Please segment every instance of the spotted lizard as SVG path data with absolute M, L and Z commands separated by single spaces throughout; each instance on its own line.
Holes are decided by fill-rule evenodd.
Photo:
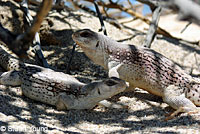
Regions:
M 185 112 L 189 113 L 191 112 L 198 111 L 196 106 L 200 106 L 200 80 L 191 76 L 183 71 L 180 67 L 171 60 L 167 58 L 159 53 L 151 49 L 139 46 L 132 45 L 128 44 L 123 44 L 116 41 L 104 35 L 95 32 L 88 29 L 83 29 L 73 33 L 72 37 L 75 43 L 79 45 L 87 56 L 95 63 L 104 67 L 108 72 L 109 78 L 114 76 L 129 82 L 129 89 L 140 88 L 149 92 L 155 95 L 162 97 L 164 102 L 165 102 L 169 105 L 176 110 L 169 118 L 170 119 L 172 118 L 180 112 Z
M 51 69 L 45 68 L 35 65 L 24 63 L 9 54 L 0 47 L 0 65 L 5 69 L 10 71 L 2 73 L 0 77 L 0 84 L 6 85 L 17 86 L 21 86 L 22 92 L 23 95 L 31 99 L 55 106 L 58 110 L 81 109 L 91 109 L 98 105 L 104 105 L 118 108 L 119 105 L 110 103 L 104 99 L 109 98 L 121 92 L 126 89 L 127 85 L 124 80 L 114 77 L 99 81 L 89 83 L 89 84 L 82 83 L 72 76 L 61 72 L 57 72 Z

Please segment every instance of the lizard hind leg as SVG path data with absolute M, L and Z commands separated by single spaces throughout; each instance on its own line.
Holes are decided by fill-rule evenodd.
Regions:
M 14 70 L 10 71 L 2 73 L 1 72 L 0 79 L 0 84 L 4 85 L 13 86 L 20 86 L 21 84 L 21 80 L 19 74 L 19 72 Z
M 171 114 L 170 116 L 165 119 L 166 120 L 172 119 L 173 118 L 178 114 L 181 112 L 191 113 L 192 112 L 196 112 L 197 110 L 197 108 L 193 102 L 187 98 L 186 99 L 185 93 L 180 94 L 180 87 L 173 85 L 168 86 L 164 91 L 163 100 L 163 101 L 167 103 L 169 105 L 176 110 L 176 111 Z

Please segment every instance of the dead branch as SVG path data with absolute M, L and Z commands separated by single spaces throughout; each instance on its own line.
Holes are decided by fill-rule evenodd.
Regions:
M 1 35 L 0 33 L 0 38 L 10 49 L 20 57 L 22 58 L 26 58 L 27 56 L 26 50 L 27 52 L 28 48 L 29 50 L 30 42 L 31 44 L 35 36 L 36 32 L 38 32 L 40 28 L 42 22 L 44 18 L 48 13 L 51 8 L 52 2 L 52 0 L 43 0 L 43 1 L 35 18 L 31 27 L 24 33 L 17 36 L 13 36 L 10 32 L 1 25 L 0 24 Z M 2 33 L 3 32 L 5 33 Z M 7 40 L 8 39 L 10 40 Z
M 188 22 L 188 24 L 182 29 L 180 33 L 183 33 L 192 23 L 193 22 Z
M 144 4 L 150 5 L 149 6 L 153 12 L 159 5 L 158 4 L 158 2 L 149 0 L 148 0 L 136 0 Z
M 101 25 L 101 29 L 100 27 L 99 31 L 103 31 L 104 35 L 107 35 L 107 33 L 103 20 L 102 16 L 100 12 L 97 4 L 96 1 L 94 1 L 94 5 L 99 19 Z
M 167 0 L 168 4 L 166 4 L 170 6 L 167 6 L 173 9 L 175 9 L 174 7 L 178 8 L 180 16 L 181 21 L 182 20 L 186 20 L 194 22 L 199 25 L 200 25 L 200 5 L 191 0 Z M 165 3 L 164 7 L 166 5 Z
M 36 32 L 38 32 L 40 28 L 41 24 L 43 20 L 47 15 L 52 6 L 52 4 L 53 0 L 43 0 L 42 4 L 39 11 L 36 16 L 33 22 L 33 24 L 29 30 L 27 31 L 27 35 L 25 36 L 30 37 L 34 38 Z
M 142 15 L 138 13 L 137 13 L 132 10 L 128 8 L 126 8 L 123 6 L 112 2 L 112 3 L 105 4 L 101 2 L 98 2 L 98 5 L 104 6 L 108 8 L 113 8 L 118 9 L 131 15 L 138 19 L 142 20 L 143 21 L 149 25 L 150 25 L 151 21 L 147 18 L 146 18 Z M 156 30 L 157 34 L 165 35 L 164 36 L 172 38 L 176 38 L 174 37 L 169 33 L 163 29 L 158 26 L 157 31 Z M 94 2 L 94 0 L 84 0 L 90 2 Z
M 101 6 L 105 6 L 106 8 L 110 8 L 117 9 L 121 11 L 125 12 L 133 16 L 134 18 L 139 19 L 148 24 L 149 26 L 151 22 L 148 18 L 147 18 L 140 14 L 136 12 L 135 12 L 132 10 L 123 6 L 124 5 L 120 5 L 111 1 L 110 2 L 112 3 L 106 3 L 106 4 L 100 1 L 96 3 L 99 3 L 97 4 Z M 198 41 L 189 41 L 178 38 L 171 35 L 170 33 L 158 26 L 156 32 L 158 34 L 160 34 L 166 37 L 172 38 L 177 40 L 181 40 L 186 42 L 194 44 L 198 44 Z M 92 2 L 93 4 L 94 0 L 83 0 L 85 1 Z M 159 0 L 156 1 L 160 2 Z
M 98 16 L 96 15 L 98 14 L 89 8 L 81 4 L 76 1 L 73 1 L 74 6 L 77 6 L 75 7 L 83 10 L 95 16 Z M 122 25 L 115 19 L 108 16 L 104 17 L 106 16 L 102 16 L 103 20 L 105 20 L 107 22 L 120 29 L 122 29 Z
M 155 2 L 156 1 L 160 3 L 161 5 L 161 6 L 169 8 L 173 10 L 174 11 L 178 11 L 179 13 L 179 19 L 182 20 L 186 20 L 190 22 L 193 22 L 199 25 L 200 25 L 200 13 L 199 15 L 200 9 L 200 2 L 196 0 L 167 0 L 163 1 L 159 0 L 148 0 L 152 2 L 153 1 Z
M 38 63 L 40 65 L 44 67 L 48 68 L 49 66 L 45 58 L 44 57 L 44 56 L 41 49 L 40 38 L 38 32 L 36 32 L 35 35 L 33 42 L 34 46 L 34 49 L 33 47 L 35 54 L 35 59 Z M 23 11 L 27 22 L 28 22 L 28 23 L 30 27 L 33 21 L 33 18 L 29 12 L 28 6 L 28 2 L 27 0 L 23 0 L 25 1 L 21 2 L 20 6 L 22 10 Z
M 74 43 L 73 46 L 70 59 L 69 60 L 67 68 L 67 73 L 70 74 L 70 71 L 71 67 L 70 69 L 72 61 L 72 60 L 74 56 L 75 49 L 77 45 L 78 44 Z
M 152 43 L 156 35 L 156 29 L 157 29 L 160 16 L 161 12 L 161 8 L 159 5 L 158 7 L 154 9 L 152 17 L 152 22 L 151 23 L 147 34 L 146 39 L 143 44 L 144 47 L 146 47 L 150 48 L 151 47 L 151 43 Z
M 66 6 L 65 4 L 65 0 L 54 0 L 52 4 L 52 9 L 59 10 L 61 10 L 66 9 L 70 11 L 71 9 Z M 28 0 L 30 4 L 38 6 L 40 6 L 42 2 L 35 0 Z

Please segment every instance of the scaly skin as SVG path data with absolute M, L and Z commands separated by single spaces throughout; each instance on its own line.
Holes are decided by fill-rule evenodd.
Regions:
M 128 82 L 130 86 L 129 89 L 133 89 L 137 87 L 145 90 L 155 95 L 162 97 L 165 102 L 175 109 L 179 112 L 188 112 L 196 110 L 196 106 L 200 106 L 200 85 L 197 79 L 192 78 L 191 76 L 187 74 L 177 65 L 172 61 L 164 56 L 153 50 L 148 48 L 135 46 L 136 45 L 122 44 L 115 41 L 108 37 L 98 33 L 92 31 L 88 29 L 84 29 L 76 32 L 72 35 L 73 40 L 78 44 L 89 58 L 94 62 L 102 66 L 109 71 L 109 77 L 115 76 Z M 175 114 L 171 115 L 175 117 Z
M 56 72 L 50 69 L 44 68 L 39 66 L 28 64 L 21 62 L 17 59 L 10 55 L 1 48 L 0 49 L 0 65 L 4 67 L 7 70 L 12 70 L 4 73 L 0 76 L 0 84 L 15 86 L 21 85 L 22 93 L 27 97 L 37 101 L 56 106 L 58 110 L 71 109 L 91 109 L 98 104 L 102 105 L 109 102 L 105 102 L 105 99 L 109 98 L 125 90 L 127 86 L 124 80 L 119 79 L 115 77 L 110 78 L 102 81 L 97 82 L 93 82 L 89 84 L 85 84 L 80 82 L 73 77 L 67 74 L 60 72 Z

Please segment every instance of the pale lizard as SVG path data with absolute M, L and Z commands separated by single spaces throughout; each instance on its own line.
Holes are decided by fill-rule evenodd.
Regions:
M 56 72 L 51 69 L 45 68 L 35 65 L 23 63 L 3 50 L 4 49 L 0 48 L 0 65 L 7 70 L 12 70 L 7 72 L 2 73 L 0 77 L 0 84 L 15 86 L 21 85 L 22 94 L 31 99 L 55 106 L 60 110 L 69 109 L 91 109 L 97 105 L 97 104 L 102 105 L 107 104 L 111 106 L 112 104 L 104 100 L 113 96 L 121 92 L 126 89 L 127 85 L 124 80 L 114 77 L 100 81 L 94 82 L 87 84 L 81 82 L 72 76 L 61 72 Z M 118 106 L 119 105 L 113 104 L 114 108 Z
M 87 56 L 94 62 L 102 66 L 109 71 L 109 78 L 114 76 L 129 82 L 129 89 L 133 89 L 137 87 L 145 90 L 157 96 L 161 96 L 166 103 L 176 110 L 169 118 L 173 117 L 180 112 L 189 112 L 198 110 L 196 106 L 200 106 L 200 86 L 199 82 L 189 75 L 182 70 L 179 66 L 169 59 L 157 52 L 151 49 L 137 46 L 133 45 L 125 44 L 120 43 L 106 36 L 99 33 L 94 32 L 88 29 L 84 29 L 73 33 L 72 37 L 75 43 L 79 45 Z

